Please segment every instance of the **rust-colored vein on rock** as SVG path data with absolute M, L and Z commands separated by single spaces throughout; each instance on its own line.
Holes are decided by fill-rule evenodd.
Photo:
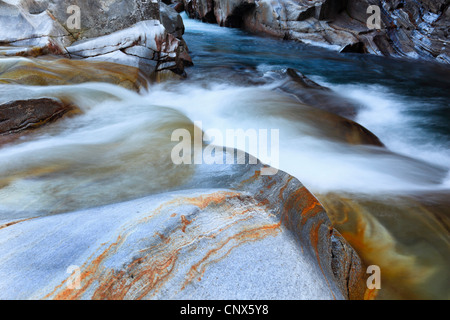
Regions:
M 101 265 L 103 261 L 114 247 L 117 247 L 122 240 L 122 238 L 119 234 L 117 241 L 112 243 L 97 257 L 87 266 L 83 265 L 81 274 L 79 279 L 82 286 L 80 289 L 76 290 L 69 288 L 68 286 L 60 292 L 55 295 L 56 292 L 60 289 L 66 284 L 67 285 L 69 278 L 66 279 L 59 285 L 50 293 L 42 299 L 48 299 L 54 295 L 53 300 L 78 300 L 81 296 L 90 286 L 97 278 L 93 277 L 101 271 Z
M 274 224 L 261 226 L 253 229 L 245 230 L 233 236 L 226 239 L 217 247 L 208 251 L 207 253 L 200 261 L 193 265 L 188 273 L 187 279 L 183 285 L 181 290 L 184 290 L 187 284 L 189 284 L 194 278 L 198 277 L 202 277 L 206 269 L 209 264 L 217 262 L 228 256 L 231 251 L 245 243 L 256 241 L 260 240 L 270 235 L 276 234 L 279 230 L 280 225 L 281 227 L 281 222 Z M 216 259 L 207 262 L 213 255 L 217 253 L 227 245 L 231 240 L 236 240 L 239 242 L 230 248 L 224 255 Z
M 310 233 L 310 237 L 311 243 L 316 254 L 318 264 L 324 277 L 332 295 L 334 299 L 335 300 L 337 299 L 336 298 L 331 287 L 326 275 L 325 274 L 321 264 L 320 256 L 318 246 L 319 244 L 320 228 L 325 220 L 321 220 L 317 222 L 317 224 L 311 229 Z
M 186 218 L 184 215 L 181 215 L 182 227 L 182 231 L 183 233 L 186 232 L 186 228 L 189 224 L 193 223 L 187 219 Z
M 11 222 L 1 225 L 0 226 L 0 230 L 11 226 L 16 224 L 30 220 L 37 218 L 38 217 L 30 217 L 32 218 L 23 219 Z
M 180 241 L 180 238 L 170 239 L 170 237 L 157 232 L 156 235 L 164 241 L 140 251 L 141 256 L 130 262 L 124 269 L 117 271 L 104 268 L 105 259 L 115 253 L 124 242 L 126 237 L 137 224 L 147 222 L 149 218 L 174 205 L 182 205 L 189 204 L 194 205 L 203 210 L 211 206 L 228 206 L 227 201 L 237 199 L 241 202 L 246 197 L 237 192 L 221 192 L 195 197 L 176 198 L 161 205 L 148 216 L 136 223 L 125 226 L 125 234 L 121 234 L 116 241 L 112 243 L 95 258 L 93 254 L 81 268 L 80 282 L 82 287 L 77 290 L 62 287 L 68 283 L 69 277 L 65 280 L 50 293 L 43 298 L 46 299 L 52 298 L 57 300 L 81 299 L 97 282 L 98 286 L 92 295 L 91 299 L 123 299 L 127 298 L 139 299 L 147 297 L 151 293 L 155 294 L 160 287 L 166 283 L 175 269 L 180 250 L 186 245 L 191 243 L 192 237 L 185 238 L 180 244 L 172 241 Z M 201 261 L 192 267 L 188 278 L 192 280 L 195 275 L 194 270 L 200 267 L 200 274 L 204 273 L 206 266 L 225 257 L 235 248 L 246 242 L 259 240 L 271 234 L 275 234 L 282 221 L 276 224 L 259 226 L 253 229 L 245 230 L 226 239 L 215 248 L 210 250 Z M 207 237 L 213 239 L 233 226 L 251 218 L 251 217 L 243 217 L 227 226 L 221 228 L 213 234 L 200 236 L 200 238 Z M 231 248 L 222 256 L 212 261 L 207 261 L 233 239 L 239 242 Z M 195 218 L 189 220 L 182 214 L 180 226 L 175 229 L 187 233 L 186 227 L 193 222 Z M 240 210 L 232 210 L 232 216 L 244 215 L 252 210 L 245 206 Z M 254 210 L 258 211 L 261 204 L 255 202 Z M 188 231 L 192 235 L 196 231 Z M 172 213 L 171 218 L 177 215 Z M 155 256 L 154 252 L 160 253 Z

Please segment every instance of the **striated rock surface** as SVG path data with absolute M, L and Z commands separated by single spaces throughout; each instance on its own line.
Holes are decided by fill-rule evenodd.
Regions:
M 190 16 L 206 22 L 217 23 L 222 26 L 233 27 L 239 27 L 254 32 L 261 32 L 282 38 L 331 47 L 343 52 L 369 53 L 388 56 L 404 56 L 427 59 L 432 59 L 440 62 L 449 63 L 450 50 L 448 46 L 450 15 L 449 3 L 445 0 L 431 1 L 427 0 L 415 1 L 387 0 L 282 0 L 237 0 L 233 1 L 211 0 L 183 0 L 184 7 Z M 377 5 L 380 9 L 381 26 L 380 30 L 368 29 L 367 22 L 372 13 L 367 13 L 370 5 Z
M 14 0 L 0 1 L 0 46 L 0 56 L 36 56 L 50 54 L 57 54 L 79 59 L 84 58 L 118 63 L 139 68 L 149 77 L 153 77 L 157 73 L 164 70 L 169 70 L 177 74 L 184 75 L 184 67 L 192 63 L 182 36 L 184 29 L 182 20 L 176 11 L 167 5 L 145 0 L 133 1 L 100 0 L 92 1 Z M 79 27 L 68 22 L 77 19 L 72 17 L 71 12 L 77 14 L 80 22 Z M 78 10 L 74 11 L 70 6 L 76 6 Z
M 89 82 L 104 82 L 118 85 L 136 91 L 143 87 L 147 86 L 146 78 L 138 68 L 110 62 L 78 60 L 73 60 L 64 58 L 50 57 L 32 59 L 24 57 L 10 57 L 0 59 L 0 84 L 16 84 L 46 86 L 49 85 L 60 85 L 75 84 Z
M 332 226 L 320 203 L 296 179 L 281 171 L 273 176 L 261 176 L 262 165 L 199 165 L 189 182 L 172 191 L 124 203 L 63 214 L 2 222 L 0 226 L 0 276 L 0 298 L 5 299 L 272 299 L 362 299 L 365 291 L 364 268 L 357 254 Z M 70 273 L 79 273 L 79 284 Z
M 69 112 L 76 112 L 76 107 L 72 105 L 68 105 L 55 100 L 42 98 L 44 99 L 33 99 L 13 102 L 4 104 L 0 104 L 0 135 L 18 133 L 30 129 L 36 128 L 50 122 L 52 122 L 62 117 Z

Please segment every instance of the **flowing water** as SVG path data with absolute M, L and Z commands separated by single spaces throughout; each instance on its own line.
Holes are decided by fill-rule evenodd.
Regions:
M 354 54 L 339 54 L 324 48 L 306 46 L 299 43 L 246 34 L 239 30 L 222 28 L 188 19 L 184 16 L 186 28 L 185 38 L 195 65 L 187 70 L 189 78 L 182 81 L 175 80 L 153 85 L 137 93 L 110 84 L 98 83 L 46 87 L 15 85 L 0 85 L 0 102 L 37 97 L 53 97 L 70 100 L 82 110 L 82 115 L 65 119 L 0 148 L 0 221 L 58 213 L 123 201 L 171 189 L 186 183 L 195 170 L 192 166 L 175 166 L 171 160 L 171 133 L 178 128 L 192 129 L 192 122 L 201 121 L 203 131 L 214 129 L 224 133 L 228 129 L 278 129 L 280 138 L 280 160 L 276 166 L 296 177 L 317 196 L 326 209 L 333 223 L 357 250 L 366 263 L 380 265 L 382 274 L 382 288 L 378 294 L 378 298 L 450 298 L 449 285 L 450 249 L 449 245 L 450 145 L 450 68 L 438 64 Z M 280 70 L 295 68 L 356 106 L 355 120 L 378 136 L 386 147 L 350 143 L 340 119 L 332 117 L 328 112 L 304 104 L 277 89 L 281 85 Z M 256 154 L 263 162 L 271 163 L 272 157 Z M 227 143 L 216 139 L 215 144 Z

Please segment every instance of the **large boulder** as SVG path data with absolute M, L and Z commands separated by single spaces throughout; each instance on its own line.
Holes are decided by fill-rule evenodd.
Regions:
M 0 257 L 3 262 L 0 268 L 0 298 L 5 299 L 290 299 L 362 299 L 366 291 L 364 266 L 356 253 L 333 227 L 319 202 L 296 179 L 280 171 L 274 176 L 262 176 L 263 164 L 250 165 L 201 165 L 188 181 L 175 190 L 119 204 L 69 213 L 4 221 L 0 225 Z M 72 277 L 72 271 L 79 275 L 78 280 Z

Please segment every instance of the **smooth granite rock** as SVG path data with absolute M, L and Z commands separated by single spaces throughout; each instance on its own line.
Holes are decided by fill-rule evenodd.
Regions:
M 0 226 L 0 299 L 348 299 L 362 299 L 365 291 L 364 268 L 357 254 L 331 225 L 326 213 L 315 197 L 296 179 L 280 171 L 274 176 L 261 176 L 262 164 L 252 165 L 200 165 L 191 180 L 175 190 L 128 202 L 75 212 L 2 222 Z M 79 274 L 79 283 L 73 277 L 73 271 Z

